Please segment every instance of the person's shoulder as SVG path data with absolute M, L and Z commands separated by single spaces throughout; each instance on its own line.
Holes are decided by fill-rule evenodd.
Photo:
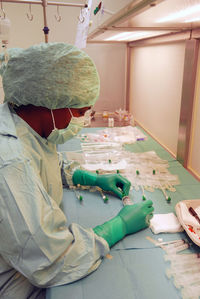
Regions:
M 9 104 L 5 103 L 4 104 L 0 104 L 0 167 L 4 167 L 9 165 L 15 163 L 16 161 L 23 160 L 23 153 L 22 149 L 21 142 L 17 136 L 16 134 L 16 130 L 11 110 L 9 108 Z
M 5 135 L 0 134 L 0 164 L 1 166 L 6 165 L 10 163 L 14 163 L 16 161 L 20 159 L 20 152 L 21 154 L 20 146 L 18 138 L 14 138 L 13 136 Z

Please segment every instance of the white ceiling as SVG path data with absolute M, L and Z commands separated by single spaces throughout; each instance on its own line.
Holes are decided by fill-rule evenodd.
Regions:
M 127 6 L 119 12 L 116 17 L 114 16 L 111 17 L 112 23 L 108 20 L 97 28 L 94 36 L 93 31 L 89 36 L 89 40 L 98 41 L 107 41 L 105 40 L 127 42 L 167 34 L 174 32 L 180 32 L 183 30 L 188 30 L 200 28 L 200 0 L 162 0 L 158 3 L 150 1 L 145 8 L 141 4 L 142 9 L 139 7 L 137 12 L 135 8 L 133 15 L 127 16 Z M 118 35 L 124 32 L 136 33 L 136 35 L 131 37 L 127 35 L 127 38 Z M 138 1 L 143 4 L 143 0 Z M 137 34 L 141 32 L 141 35 Z M 143 33 L 146 32 L 146 35 Z

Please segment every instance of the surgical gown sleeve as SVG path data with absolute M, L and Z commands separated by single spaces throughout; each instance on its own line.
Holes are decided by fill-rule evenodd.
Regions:
M 67 152 L 58 152 L 60 168 L 61 168 L 61 173 L 63 186 L 68 187 L 70 187 L 74 185 L 72 180 L 73 174 L 76 169 L 80 169 L 81 167 L 81 154 L 79 155 L 79 159 L 75 160 L 77 161 L 73 160 L 69 161 L 67 156 Z
M 59 285 L 69 283 L 79 279 L 87 275 L 98 267 L 103 257 L 108 253 L 109 249 L 107 242 L 95 234 L 92 229 L 86 229 L 76 224 L 72 224 L 67 227 L 67 221 L 66 217 L 55 201 L 49 196 L 37 174 L 31 166 L 30 160 L 24 158 L 16 157 L 7 162 L 0 161 L 0 234 L 1 238 L 0 253 L 8 264 L 11 265 L 25 276 L 34 285 L 41 287 L 46 287 Z

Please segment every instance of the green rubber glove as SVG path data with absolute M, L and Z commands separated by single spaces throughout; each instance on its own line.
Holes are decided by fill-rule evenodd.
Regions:
M 101 188 L 106 191 L 110 191 L 114 193 L 120 198 L 121 198 L 128 195 L 129 193 L 130 187 L 131 185 L 129 181 L 125 178 L 119 174 L 115 174 L 99 175 L 98 174 L 83 170 L 77 169 L 74 173 L 72 178 L 74 185 L 81 184 L 79 185 L 97 186 Z
M 97 226 L 93 229 L 96 234 L 105 239 L 108 243 L 110 247 L 111 247 L 120 240 L 124 238 L 127 234 L 132 234 L 149 226 L 150 220 L 153 216 L 153 210 L 154 212 L 153 203 L 151 200 L 150 200 L 132 205 L 128 205 L 122 208 L 118 215 L 107 222 L 101 225 Z

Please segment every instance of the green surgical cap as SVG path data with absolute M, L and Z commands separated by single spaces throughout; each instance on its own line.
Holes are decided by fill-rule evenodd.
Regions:
M 66 108 L 64 107 L 79 108 L 86 107 L 94 105 L 99 95 L 100 83 L 98 73 L 94 64 L 90 57 L 84 52 L 80 50 L 75 46 L 64 43 L 44 43 L 25 49 L 9 49 L 9 60 L 7 65 L 3 64 L 0 73 L 3 79 L 3 86 L 5 97 L 4 101 L 13 103 L 19 106 L 31 104 L 37 106 L 42 106 L 51 109 Z

